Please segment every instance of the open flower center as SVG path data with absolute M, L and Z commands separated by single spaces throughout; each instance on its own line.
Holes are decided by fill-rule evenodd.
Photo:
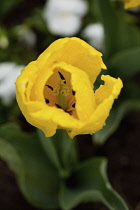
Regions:
M 63 110 L 71 115 L 75 115 L 75 92 L 72 88 L 70 80 L 70 73 L 66 72 L 63 70 L 59 70 L 57 69 L 54 73 L 49 79 L 46 83 L 44 89 L 44 98 L 46 103 L 50 106 L 54 106 L 58 108 Z
M 60 107 L 61 108 L 65 111 L 66 111 L 68 107 L 67 100 L 66 96 L 69 95 L 70 90 L 69 89 L 64 82 L 66 81 L 62 81 L 60 80 L 57 87 L 55 88 L 53 92 L 57 97 L 58 104 Z

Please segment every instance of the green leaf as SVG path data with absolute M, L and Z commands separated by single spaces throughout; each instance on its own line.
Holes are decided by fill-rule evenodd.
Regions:
M 118 101 L 121 101 L 121 103 L 124 103 L 124 101 L 131 101 L 131 100 L 135 102 L 135 101 L 139 101 L 140 97 L 140 84 L 139 86 L 138 82 L 133 82 L 133 80 L 131 79 L 124 81 L 124 85 L 123 83 L 124 86 L 122 90 L 121 94 Z
M 0 158 L 7 162 L 9 166 L 9 168 L 13 171 L 18 175 L 20 174 L 23 166 L 21 161 L 17 152 L 7 141 L 8 140 L 2 139 L 0 137 Z
M 69 209 L 69 210 L 74 208 L 76 206 L 82 202 L 84 202 L 95 201 L 104 203 L 110 210 L 128 210 L 128 209 L 125 203 L 121 197 L 113 190 L 108 180 L 106 173 L 106 159 L 102 158 L 95 158 L 84 162 L 79 165 L 71 178 L 71 181 L 70 178 L 64 183 L 66 184 L 62 184 L 59 198 L 61 207 L 65 210 Z
M 37 30 L 45 33 L 47 32 L 47 28 L 46 23 L 43 17 L 42 12 L 42 8 L 35 8 L 34 11 L 33 15 L 31 16 L 33 17 L 30 17 L 26 20 L 28 24 L 32 26 L 37 29 Z
M 7 162 L 9 166 L 16 174 L 17 180 L 20 188 L 22 192 L 28 201 L 35 206 L 39 208 L 49 209 L 59 207 L 58 201 L 59 179 L 57 170 L 53 166 L 47 157 L 36 135 L 28 135 L 22 132 L 21 131 L 18 126 L 11 124 L 0 127 L 0 157 Z
M 124 80 L 140 71 L 140 57 L 139 59 L 140 52 L 140 47 L 135 47 L 130 49 L 124 50 L 114 55 L 110 61 L 109 65 L 109 69 L 112 69 L 116 76 L 118 76 L 122 79 Z
M 125 101 L 119 106 L 111 110 L 111 112 L 106 122 L 106 125 L 103 127 L 104 128 L 93 135 L 93 141 L 98 144 L 103 144 L 113 133 L 118 127 L 120 123 L 120 122 L 126 113 L 131 110 L 140 110 L 140 100 L 129 100 Z
M 133 25 L 135 24 L 130 24 L 126 23 L 126 18 L 125 20 L 126 12 L 125 10 L 120 8 L 120 9 L 113 7 L 113 2 L 112 2 L 109 0 L 94 0 L 95 4 L 95 12 L 100 20 L 104 26 L 105 34 L 106 52 L 107 56 L 112 56 L 112 54 L 120 51 L 124 49 L 138 46 L 139 44 L 140 37 L 138 29 Z
M 1 1 L 0 12 L 0 17 L 3 18 L 11 9 L 15 7 L 15 5 L 19 3 L 21 0 L 6 0 L 2 1 L 4 0 Z
M 40 130 L 39 129 L 39 134 L 40 140 L 45 150 L 46 154 L 54 166 L 59 170 L 60 174 L 60 175 L 64 177 L 69 175 L 70 172 L 77 162 L 77 155 L 76 150 L 75 139 L 71 139 L 64 130 L 57 130 L 56 134 L 54 136 L 50 137 L 45 137 L 44 133 Z

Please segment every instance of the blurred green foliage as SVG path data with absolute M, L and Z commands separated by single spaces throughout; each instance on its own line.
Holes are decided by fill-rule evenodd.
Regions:
M 75 141 L 70 139 L 66 134 L 65 131 L 60 130 L 51 138 L 45 138 L 43 132 L 39 131 L 39 138 L 36 134 L 28 135 L 21 131 L 19 127 L 13 124 L 8 124 L 0 128 L 0 157 L 7 162 L 10 168 L 15 172 L 19 186 L 26 199 L 36 207 L 44 209 L 50 209 L 60 207 L 65 210 L 73 208 L 82 202 L 95 201 L 103 202 L 109 209 L 113 210 L 117 209 L 122 210 L 128 210 L 127 206 L 121 198 L 112 188 L 107 178 L 106 171 L 106 159 L 102 158 L 94 158 L 79 164 L 77 160 L 75 148 Z
M 59 207 L 63 209 L 71 209 L 75 206 L 84 201 L 101 201 L 110 209 L 126 210 L 127 208 L 124 202 L 116 192 L 112 189 L 107 178 L 106 171 L 106 160 L 103 158 L 95 158 L 83 163 L 79 163 L 75 141 L 69 139 L 65 132 L 59 131 L 54 137 L 46 139 L 41 131 L 31 133 L 22 131 L 17 125 L 18 124 L 27 132 L 26 124 L 24 121 L 17 105 L 15 101 L 7 107 L 0 102 L 0 157 L 6 161 L 11 169 L 15 172 L 20 188 L 24 195 L 31 203 L 37 207 L 47 209 Z M 140 37 L 139 24 L 137 16 L 124 10 L 122 3 L 108 0 L 87 0 L 89 4 L 89 13 L 84 17 L 82 27 L 77 36 L 83 39 L 82 34 L 83 28 L 90 23 L 100 22 L 103 24 L 105 33 L 105 46 L 103 58 L 108 70 L 103 72 L 103 74 L 109 74 L 116 78 L 120 77 L 123 81 L 124 86 L 121 94 L 115 103 L 104 128 L 100 131 L 93 135 L 93 141 L 101 144 L 105 142 L 109 137 L 118 127 L 121 120 L 128 111 L 132 110 L 140 110 L 140 61 L 139 57 L 140 53 Z M 45 1 L 2 0 L 0 8 L 0 62 L 9 61 L 24 65 L 37 58 L 39 54 L 55 40 L 60 37 L 50 33 L 42 14 Z M 18 26 L 34 33 L 36 37 L 35 45 L 31 46 L 23 39 L 21 39 L 18 29 Z M 74 180 L 74 185 L 70 186 L 71 180 Z M 6 124 L 11 121 L 14 124 Z M 97 80 L 97 87 L 99 85 Z
M 140 82 L 140 61 L 139 57 L 140 53 L 140 31 L 136 24 L 135 18 L 130 18 L 128 13 L 124 10 L 120 2 L 112 2 L 108 0 L 105 1 L 101 0 L 94 0 L 95 6 L 95 12 L 103 24 L 105 32 L 105 44 L 106 44 L 104 56 L 105 63 L 109 71 L 109 74 L 116 78 L 119 77 L 123 80 L 123 88 L 120 95 L 118 100 L 116 101 L 106 122 L 106 126 L 101 130 L 96 133 L 93 137 L 94 141 L 101 144 L 117 129 L 121 120 L 128 111 L 133 110 L 140 110 L 140 83 L 135 81 L 135 77 L 138 77 Z
M 5 1 L 1 1 L 0 14 L 0 20 L 4 20 L 3 19 L 8 13 L 8 11 L 9 13 L 11 9 L 12 10 L 17 4 L 21 2 L 21 0 L 13 0 L 7 1 L 9 0 L 3 0 Z

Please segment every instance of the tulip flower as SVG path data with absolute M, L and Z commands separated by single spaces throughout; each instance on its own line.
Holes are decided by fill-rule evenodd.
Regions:
M 140 5 L 140 0 L 122 0 L 124 3 L 124 8 L 126 9 L 139 7 Z
M 116 79 L 108 75 L 102 75 L 101 79 L 105 82 L 94 92 L 94 84 L 98 75 L 99 75 L 102 69 L 107 69 L 102 59 L 102 54 L 96 50 L 84 41 L 75 37 L 71 38 L 65 38 L 59 39 L 54 42 L 39 56 L 37 60 L 30 63 L 22 70 L 20 75 L 17 79 L 16 84 L 16 91 L 17 101 L 22 112 L 28 122 L 34 126 L 41 129 L 47 137 L 53 136 L 57 129 L 65 129 L 71 138 L 80 134 L 93 134 L 103 127 L 111 109 L 114 101 L 119 95 L 123 85 L 121 79 Z

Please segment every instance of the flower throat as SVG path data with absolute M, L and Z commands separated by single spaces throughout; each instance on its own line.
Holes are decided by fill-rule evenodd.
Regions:
M 60 79 L 58 82 L 57 86 L 54 88 L 51 86 L 46 84 L 45 86 L 51 90 L 53 95 L 56 96 L 56 101 L 57 101 L 54 105 L 58 108 L 62 109 L 66 112 L 70 114 L 72 113 L 72 109 L 76 108 L 75 107 L 75 103 L 72 103 L 70 107 L 69 104 L 68 97 L 66 96 L 72 95 L 72 101 L 76 100 L 74 99 L 75 91 L 72 90 L 72 94 L 70 90 L 71 89 L 67 86 L 66 81 L 66 79 L 64 77 L 61 72 L 58 71 L 58 72 Z M 51 101 L 46 98 L 45 99 L 46 103 L 49 105 L 50 102 Z

